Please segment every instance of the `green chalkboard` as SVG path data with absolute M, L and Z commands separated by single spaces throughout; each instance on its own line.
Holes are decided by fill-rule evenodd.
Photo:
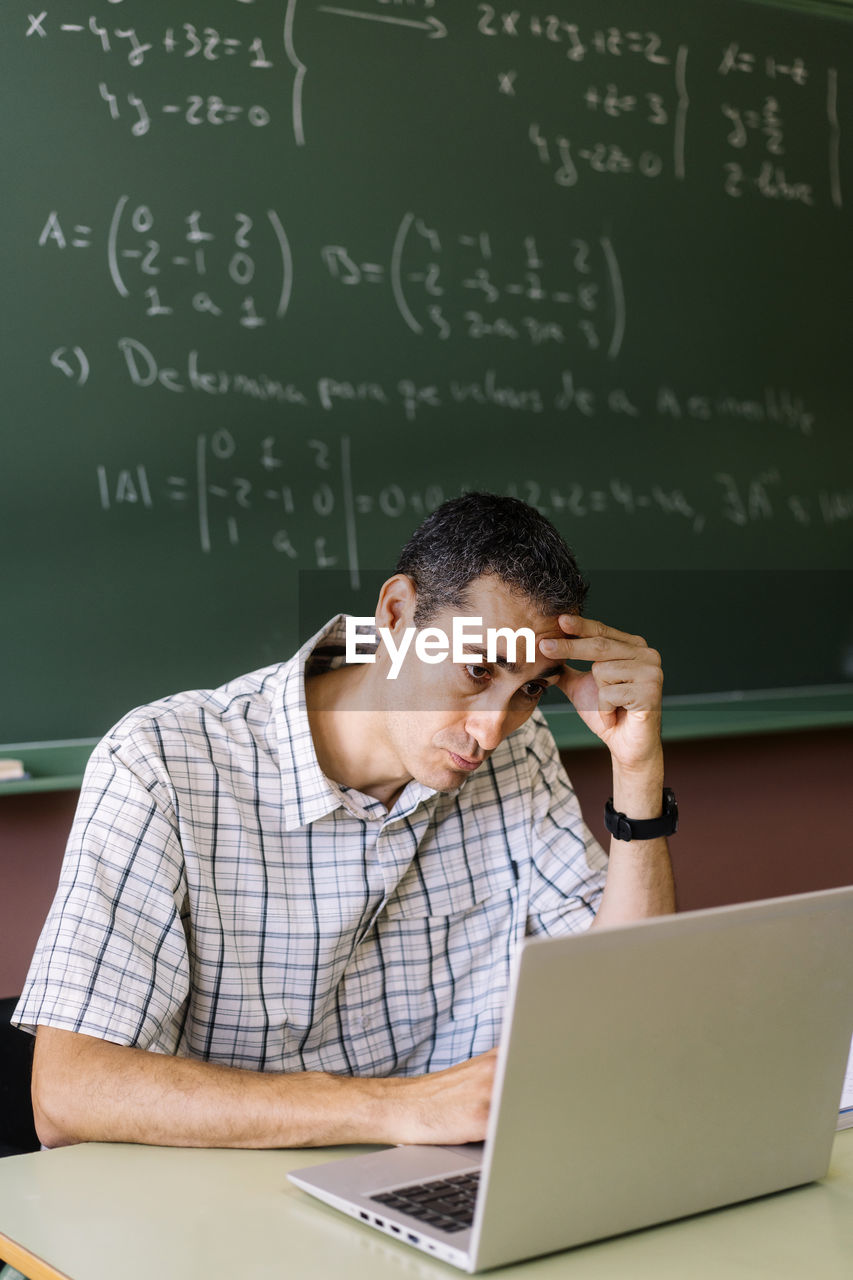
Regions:
M 853 190 L 853 27 L 843 6 L 772 6 L 739 0 L 469 3 L 465 0 L 258 0 L 133 0 L 41 7 L 7 0 L 1 16 L 3 330 L 0 516 L 3 520 L 0 743 L 94 738 L 132 705 L 183 687 L 209 685 L 288 655 L 327 612 L 371 610 L 373 588 L 418 520 L 444 498 L 473 486 L 514 493 L 540 506 L 566 535 L 592 582 L 589 612 L 649 637 L 664 653 L 671 706 L 768 705 L 789 693 L 816 718 L 852 704 L 853 652 L 850 299 Z

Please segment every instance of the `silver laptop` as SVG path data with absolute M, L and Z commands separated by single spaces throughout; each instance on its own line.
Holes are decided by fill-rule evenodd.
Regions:
M 370 1226 L 472 1273 L 820 1179 L 828 1168 L 853 1025 L 853 887 L 672 916 L 569 938 L 525 940 L 518 952 L 502 1035 L 486 1143 L 470 1148 L 405 1146 L 328 1162 L 288 1174 L 299 1187 Z

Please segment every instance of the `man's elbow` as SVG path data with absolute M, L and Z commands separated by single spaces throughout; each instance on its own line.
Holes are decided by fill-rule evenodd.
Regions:
M 57 1091 L 33 1074 L 32 1097 L 34 1124 L 37 1136 L 43 1147 L 52 1148 L 70 1145 L 79 1140 L 73 1133 L 66 1121 L 64 1110 L 57 1095 Z
M 72 1144 L 79 1141 L 68 1129 L 63 1127 L 61 1123 L 56 1123 L 53 1117 L 38 1104 L 34 1091 L 33 1098 L 33 1111 L 36 1134 L 42 1146 L 46 1148 L 56 1148 Z
M 69 1145 L 85 1140 L 85 1136 L 79 1132 L 79 1119 L 74 1113 L 79 1110 L 79 1097 L 87 1091 L 82 1072 L 75 1071 L 70 1062 L 72 1044 L 78 1038 L 74 1033 L 40 1025 L 37 1033 L 32 1075 L 31 1091 L 34 1122 L 37 1135 L 43 1146 L 51 1148 Z

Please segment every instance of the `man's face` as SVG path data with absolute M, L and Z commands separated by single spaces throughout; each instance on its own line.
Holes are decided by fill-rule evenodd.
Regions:
M 412 644 L 396 680 L 384 680 L 383 707 L 387 740 L 405 774 L 437 790 L 453 790 L 492 754 L 501 741 L 529 717 L 547 687 L 557 681 L 562 665 L 538 652 L 539 640 L 563 636 L 556 617 L 539 614 L 529 600 L 508 590 L 496 577 L 483 576 L 470 584 L 465 605 L 436 614 L 426 623 L 452 637 L 454 616 L 481 617 L 483 638 L 489 628 L 532 629 L 536 639 L 535 661 L 529 663 L 523 638 L 518 644 L 515 663 L 508 664 L 506 638 L 497 639 L 497 662 L 486 662 L 485 646 L 465 645 L 471 662 L 454 664 L 451 653 L 443 662 L 432 665 L 419 660 Z M 411 617 L 403 615 L 400 625 L 412 625 Z

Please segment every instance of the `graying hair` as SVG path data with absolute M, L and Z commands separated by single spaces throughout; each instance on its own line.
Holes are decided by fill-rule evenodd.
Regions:
M 467 605 L 467 586 L 483 575 L 494 575 L 507 587 L 528 599 L 542 615 L 582 614 L 588 587 L 569 548 L 556 528 L 534 508 L 518 499 L 482 492 L 472 492 L 445 502 L 416 529 L 400 554 L 395 571 L 412 577 L 417 591 L 415 625 L 422 626 L 445 608 L 461 609 Z

